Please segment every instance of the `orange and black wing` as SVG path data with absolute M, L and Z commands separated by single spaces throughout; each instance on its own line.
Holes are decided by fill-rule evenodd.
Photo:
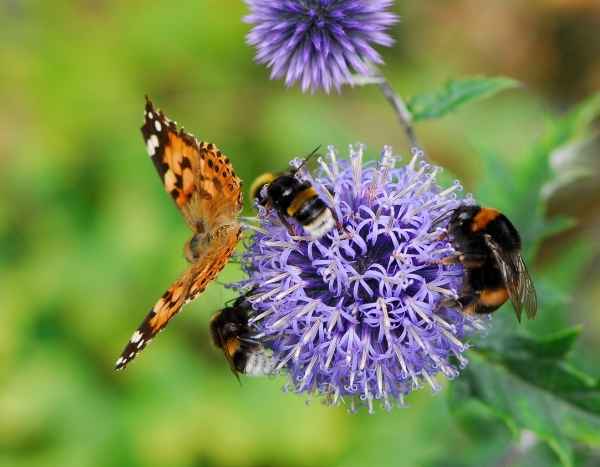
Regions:
M 505 251 L 488 235 L 486 235 L 486 242 L 490 248 L 499 266 L 518 320 L 521 321 L 522 311 L 524 309 L 529 319 L 534 319 L 537 312 L 537 297 L 533 282 L 529 274 L 522 255 L 517 251 L 509 252 Z
M 124 368 L 148 343 L 186 303 L 196 298 L 223 268 L 231 256 L 240 237 L 241 229 L 237 217 L 242 207 L 241 181 L 236 175 L 230 162 L 213 144 L 198 141 L 194 136 L 181 130 L 147 99 L 142 130 L 147 150 L 167 191 L 172 197 L 192 230 L 203 238 L 203 251 L 199 252 L 198 259 L 165 293 L 153 307 L 131 338 L 116 364 L 117 369 Z
M 156 334 L 165 327 L 167 323 L 182 307 L 186 302 L 189 292 L 190 287 L 194 278 L 193 265 L 167 290 L 153 307 L 140 325 L 131 337 L 115 364 L 115 370 L 123 369 L 139 352 L 143 350 Z
M 167 324 L 182 308 L 185 304 L 195 299 L 219 273 L 223 268 L 232 254 L 240 236 L 241 227 L 236 227 L 223 232 L 214 240 L 215 244 L 211 246 L 211 251 L 196 263 L 192 264 L 188 270 L 163 294 L 134 333 L 115 364 L 115 369 L 119 370 L 124 368 Z
M 241 180 L 237 177 L 230 161 L 214 144 L 200 141 L 182 129 L 178 129 L 176 124 L 154 107 L 151 101 L 147 98 L 144 116 L 144 123 L 141 129 L 147 151 L 162 181 L 166 191 L 170 194 L 192 230 L 196 232 L 208 232 L 224 224 L 234 221 L 242 208 Z

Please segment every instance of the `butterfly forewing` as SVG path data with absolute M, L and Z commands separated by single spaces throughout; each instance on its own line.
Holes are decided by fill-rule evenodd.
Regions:
M 193 230 L 209 231 L 235 219 L 242 207 L 241 182 L 237 176 L 228 158 L 213 144 L 199 141 L 192 135 L 181 130 L 160 111 L 155 109 L 151 102 L 147 100 L 145 112 L 145 120 L 141 130 L 148 152 L 167 191 L 171 196 Z
M 198 296 L 223 268 L 232 254 L 242 232 L 237 217 L 242 207 L 241 183 L 228 159 L 212 144 L 199 141 L 193 136 L 181 130 L 147 100 L 142 134 L 149 154 L 167 191 L 183 214 L 185 220 L 199 238 L 200 251 L 196 252 L 195 261 L 181 277 L 161 297 L 132 336 L 116 364 L 117 369 L 124 368 L 168 322 L 185 304 Z

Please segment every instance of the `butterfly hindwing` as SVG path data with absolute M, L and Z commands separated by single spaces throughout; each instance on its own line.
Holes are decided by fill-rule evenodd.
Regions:
M 115 369 L 119 370 L 125 367 L 151 340 L 182 307 L 185 303 L 191 283 L 192 268 L 191 268 L 167 290 L 150 311 L 147 315 L 144 320 L 133 334 L 120 356 L 115 365 Z

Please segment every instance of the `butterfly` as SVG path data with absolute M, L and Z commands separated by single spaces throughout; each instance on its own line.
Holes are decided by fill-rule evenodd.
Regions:
M 123 369 L 151 340 L 185 304 L 195 299 L 217 275 L 229 260 L 240 238 L 242 229 L 238 219 L 243 203 L 240 179 L 236 175 L 229 159 L 213 144 L 200 141 L 182 129 L 178 129 L 176 124 L 170 120 L 146 98 L 144 123 L 141 129 L 148 153 L 167 191 L 171 196 L 193 233 L 191 239 L 186 242 L 184 250 L 186 258 L 190 264 L 186 271 L 169 288 L 155 304 L 132 336 L 115 365 L 116 370 Z

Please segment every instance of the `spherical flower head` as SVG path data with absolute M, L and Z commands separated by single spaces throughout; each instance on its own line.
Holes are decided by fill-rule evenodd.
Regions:
M 370 74 L 369 63 L 382 64 L 382 58 L 372 45 L 390 46 L 394 42 L 385 31 L 399 19 L 387 10 L 393 4 L 393 0 L 245 0 L 251 12 L 244 20 L 254 26 L 247 38 L 248 43 L 257 49 L 256 60 L 271 68 L 271 79 L 284 78 L 287 87 L 299 80 L 303 91 L 322 88 L 328 93 L 333 86 L 339 91 L 341 85 L 350 82 L 352 71 L 364 75 Z
M 484 329 L 481 322 L 446 304 L 458 296 L 463 282 L 463 267 L 459 264 L 441 264 L 438 260 L 456 253 L 445 234 L 449 212 L 463 203 L 473 203 L 471 199 L 458 200 L 456 194 L 461 188 L 458 181 L 445 190 L 436 185 L 436 176 L 440 169 L 425 162 L 417 153 L 406 166 L 395 168 L 396 160 L 389 147 L 384 148 L 380 162 L 363 164 L 363 145 L 350 146 L 350 160 L 339 160 L 335 148 L 328 148 L 327 162 L 319 158 L 320 171 L 314 178 L 303 166 L 295 175 L 311 182 L 321 197 L 332 209 L 339 224 L 319 239 L 309 238 L 298 224 L 293 236 L 271 208 L 258 206 L 260 225 L 250 240 L 242 262 L 249 279 L 236 285 L 247 291 L 254 309 L 252 319 L 258 338 L 272 350 L 276 368 L 290 373 L 289 388 L 295 391 L 325 396 L 325 401 L 335 405 L 344 400 L 352 409 L 366 405 L 371 412 L 376 400 L 388 411 L 395 403 L 403 405 L 404 396 L 425 383 L 437 391 L 439 386 L 436 376 L 439 372 L 452 379 L 467 362 L 463 354 L 467 347 L 464 338 L 475 329 Z

